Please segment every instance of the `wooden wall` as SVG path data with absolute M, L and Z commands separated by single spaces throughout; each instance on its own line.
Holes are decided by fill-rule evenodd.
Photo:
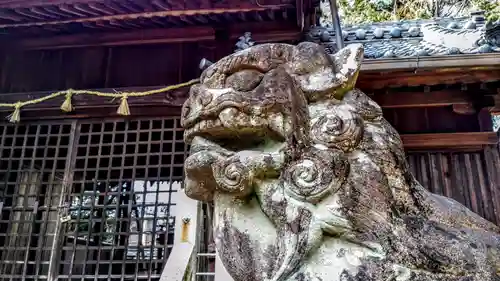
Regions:
M 412 172 L 421 184 L 432 192 L 452 198 L 463 204 L 473 211 L 485 218 L 495 223 L 500 224 L 500 173 L 500 160 L 499 151 L 497 146 L 490 146 L 482 151 L 472 152 L 455 152 L 451 153 L 435 152 L 407 152 L 407 158 Z
M 487 130 L 486 126 L 482 127 L 481 122 L 483 117 L 480 112 L 465 115 L 454 112 L 452 106 L 443 106 L 439 107 L 402 108 L 394 108 L 384 109 L 384 117 L 397 129 L 400 134 L 433 133 L 471 132 L 478 132 Z
M 204 57 L 214 59 L 221 47 L 208 43 L 187 43 L 131 46 L 103 47 L 76 48 L 53 50 L 40 50 L 11 52 L 2 56 L 0 71 L 0 93 L 46 91 L 72 88 L 77 89 L 82 89 L 168 85 L 186 81 L 199 76 L 198 63 Z

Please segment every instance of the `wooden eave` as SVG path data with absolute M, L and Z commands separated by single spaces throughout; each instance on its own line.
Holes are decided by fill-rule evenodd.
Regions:
M 492 64 L 490 65 L 483 65 L 456 67 L 428 68 L 381 70 L 361 70 L 356 86 L 367 93 L 384 108 L 401 108 L 434 107 L 452 106 L 455 113 L 475 111 L 480 108 L 487 108 L 494 114 L 500 113 L 500 64 Z
M 239 23 L 227 25 L 224 27 L 215 25 L 162 28 L 153 28 L 126 30 L 117 32 L 110 31 L 94 33 L 89 33 L 71 34 L 39 37 L 19 38 L 15 40 L 0 37 L 0 48 L 11 51 L 44 50 L 53 50 L 58 49 L 105 46 L 141 45 L 167 43 L 192 42 L 209 41 L 220 40 L 216 36 L 217 31 L 223 29 L 226 37 L 234 43 L 243 33 L 248 31 L 252 32 L 252 39 L 259 43 L 278 42 L 284 41 L 289 42 L 299 41 L 302 36 L 302 32 L 295 24 L 287 22 L 254 22 L 252 23 Z
M 430 151 L 434 150 L 443 151 L 449 150 L 450 151 L 477 151 L 482 149 L 487 146 L 493 145 L 497 145 L 499 140 L 497 134 L 494 132 L 467 132 L 463 133 L 444 133 L 422 134 L 413 134 L 401 135 L 401 139 L 403 143 L 404 147 L 407 151 Z
M 63 35 L 98 32 L 117 32 L 158 28 L 175 28 L 191 26 L 224 25 L 245 22 L 272 22 L 277 21 L 290 22 L 298 26 L 303 16 L 304 2 L 308 8 L 308 1 L 298 0 L 255 0 L 251 1 L 239 0 L 214 1 L 210 0 L 198 1 L 167 0 L 106 1 L 102 0 L 88 1 L 27 1 L 13 1 L 0 1 L 0 37 L 6 37 L 11 38 L 56 35 Z
M 418 68 L 396 69 L 375 70 L 367 69 L 363 67 L 358 79 L 357 87 L 370 91 L 375 91 L 380 89 L 406 87 L 442 85 L 461 84 L 484 83 L 500 81 L 500 61 L 498 64 L 484 65 L 477 64 L 477 65 L 454 67 Z

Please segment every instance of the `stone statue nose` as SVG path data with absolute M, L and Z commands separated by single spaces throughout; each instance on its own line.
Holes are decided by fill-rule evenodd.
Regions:
M 202 108 L 207 106 L 212 100 L 212 95 L 201 90 L 199 85 L 193 85 L 190 90 L 190 96 L 185 102 L 182 108 L 181 116 L 182 118 L 182 122 L 186 122 L 190 123 L 194 117 L 197 113 L 200 113 Z

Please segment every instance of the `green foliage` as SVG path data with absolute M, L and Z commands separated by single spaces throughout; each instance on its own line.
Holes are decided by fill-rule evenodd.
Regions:
M 342 14 L 342 20 L 347 23 L 355 24 L 360 23 L 364 23 L 410 19 L 427 19 L 432 17 L 432 7 L 427 0 L 412 0 L 398 1 L 390 3 L 386 1 L 354 0 L 355 1 L 341 0 L 337 3 Z
M 360 23 L 375 22 L 388 21 L 392 19 L 392 14 L 386 10 L 381 9 L 379 5 L 374 4 L 367 0 L 356 0 L 351 5 L 348 0 L 341 0 L 338 2 L 339 8 L 342 12 L 342 21 L 349 23 Z
M 499 0 L 338 0 L 338 2 L 342 22 L 348 24 L 359 24 L 375 22 L 411 19 L 427 19 L 431 18 L 435 15 L 446 16 L 445 10 L 449 10 L 450 7 L 456 7 L 455 11 L 460 14 L 453 14 L 450 16 L 458 16 L 465 15 L 472 11 L 482 10 L 486 12 L 487 19 L 496 21 L 500 19 L 500 5 Z M 325 11 L 324 20 L 330 21 L 329 11 Z
M 497 0 L 472 0 L 472 3 L 474 7 L 478 10 L 483 10 L 486 12 L 486 16 L 488 20 L 497 21 L 495 20 L 500 20 L 500 2 Z

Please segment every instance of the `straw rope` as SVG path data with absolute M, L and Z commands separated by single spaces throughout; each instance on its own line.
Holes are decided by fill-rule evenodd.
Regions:
M 74 110 L 71 101 L 73 95 L 92 95 L 101 97 L 120 98 L 121 102 L 118 108 L 117 113 L 121 115 L 130 115 L 129 106 L 127 100 L 130 97 L 142 97 L 162 93 L 191 85 L 199 82 L 199 79 L 194 79 L 187 82 L 168 86 L 163 88 L 140 92 L 126 92 L 106 93 L 88 90 L 76 90 L 70 89 L 62 91 L 59 91 L 43 97 L 31 100 L 23 101 L 19 101 L 15 103 L 0 103 L 0 107 L 9 107 L 14 108 L 13 113 L 8 116 L 9 121 L 15 123 L 20 122 L 20 109 L 24 106 L 37 104 L 61 96 L 65 95 L 65 100 L 61 106 L 61 111 L 70 112 Z

